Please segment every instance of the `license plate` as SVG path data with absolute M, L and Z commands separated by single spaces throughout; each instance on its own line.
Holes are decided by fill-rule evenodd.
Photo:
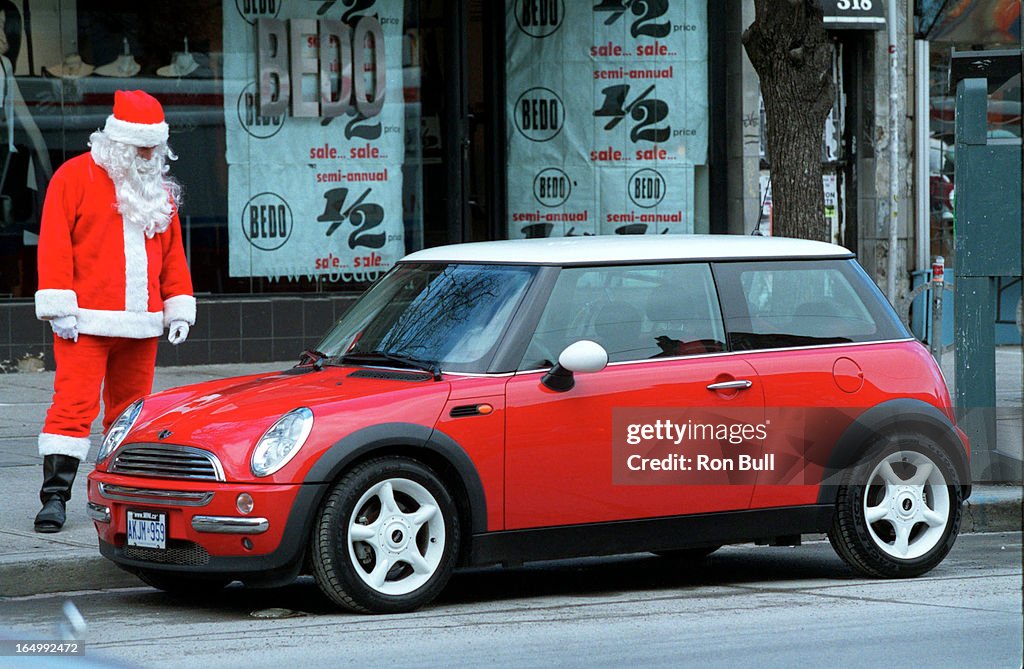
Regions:
M 127 510 L 127 545 L 131 546 L 166 549 L 166 513 Z

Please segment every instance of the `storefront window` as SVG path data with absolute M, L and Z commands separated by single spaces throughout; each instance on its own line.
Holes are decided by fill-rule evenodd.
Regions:
M 950 4 L 936 0 L 915 0 L 918 36 L 929 41 L 929 83 L 930 105 L 929 129 L 930 256 L 942 255 L 948 267 L 954 265 L 954 206 L 956 194 L 954 167 L 955 149 L 955 91 L 948 88 L 952 50 L 971 51 L 1001 49 L 1019 49 L 1021 44 L 1021 3 L 1017 0 L 988 0 Z M 1007 142 L 1021 142 L 1021 78 L 1019 73 L 990 94 L 988 106 L 988 141 Z
M 43 195 L 53 170 L 70 157 L 86 151 L 89 134 L 103 126 L 117 89 L 144 89 L 162 101 L 171 131 L 169 143 L 179 157 L 170 171 L 184 186 L 183 235 L 197 295 L 360 290 L 406 253 L 424 246 L 424 166 L 436 143 L 436 111 L 423 109 L 421 90 L 438 68 L 424 72 L 423 37 L 420 16 L 432 14 L 435 3 L 415 0 L 354 0 L 343 2 L 285 2 L 281 0 L 224 0 L 221 4 L 195 0 L 161 3 L 96 0 L 44 0 L 31 3 L 31 15 L 22 16 L 20 3 L 0 0 L 5 39 L 0 43 L 4 121 L 0 157 L 0 297 L 31 298 L 36 288 L 36 245 Z M 272 72 L 269 99 L 260 99 L 260 69 Z M 269 41 L 259 43 L 261 28 Z
M 930 72 L 929 76 L 930 96 L 929 140 L 929 204 L 930 242 L 929 257 L 942 256 L 951 267 L 955 264 L 954 251 L 954 197 L 955 96 L 948 90 L 949 48 L 932 49 L 930 53 Z
M 614 234 L 648 234 L 706 232 L 709 111 L 708 51 L 708 3 L 704 0 L 688 0 L 670 3 L 636 3 L 614 0 L 584 3 L 564 1 L 506 0 L 507 146 L 507 233 L 510 238 Z
M 989 139 L 1000 140 L 1020 140 L 1022 133 L 1022 76 L 1018 73 L 1001 85 L 989 95 L 988 131 Z
M 947 44 L 933 44 L 930 51 L 929 179 L 930 207 L 930 256 L 942 255 L 950 266 L 955 265 L 954 242 L 955 219 L 954 208 L 956 194 L 955 181 L 955 92 L 949 89 L 949 79 L 951 46 Z M 1017 74 L 991 93 L 988 100 L 988 141 L 1019 143 L 1021 139 L 1021 76 Z

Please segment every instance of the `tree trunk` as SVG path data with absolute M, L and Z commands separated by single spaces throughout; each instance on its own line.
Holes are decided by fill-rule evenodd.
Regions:
M 744 32 L 742 40 L 749 58 L 758 74 L 766 111 L 768 156 L 770 162 L 773 211 L 773 235 L 829 241 L 830 232 L 824 213 L 824 199 L 822 179 L 822 142 L 824 123 L 833 104 L 833 84 L 831 73 L 833 47 L 825 30 L 820 3 L 816 0 L 755 0 L 755 20 Z

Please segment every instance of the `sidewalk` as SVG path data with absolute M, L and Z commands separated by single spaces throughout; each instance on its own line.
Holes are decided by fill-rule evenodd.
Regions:
M 1024 459 L 1024 416 L 1022 412 L 1022 398 L 1024 394 L 1024 382 L 1022 378 L 1022 348 L 1018 346 L 1001 346 L 995 350 L 996 404 L 993 415 L 996 423 L 996 441 L 994 451 L 981 457 L 1001 463 L 996 465 L 998 473 L 1010 480 L 1020 481 L 1021 464 Z M 941 367 L 955 404 L 957 400 L 955 393 L 955 353 L 951 351 L 943 355 Z M 974 476 L 978 479 L 978 466 L 984 467 L 985 460 L 979 460 L 976 455 Z M 972 444 L 972 453 L 980 455 L 981 444 Z
M 55 534 L 36 534 L 31 523 L 39 508 L 38 491 L 42 475 L 41 461 L 37 453 L 36 438 L 52 393 L 53 372 L 29 373 L 0 374 L 0 486 L 4 502 L 0 509 L 0 598 L 58 591 L 98 589 L 143 585 L 135 577 L 120 570 L 98 554 L 95 528 L 85 513 L 85 482 L 101 440 L 99 433 L 93 434 L 93 446 L 88 460 L 83 462 L 75 483 L 65 531 Z M 976 486 L 965 508 L 963 531 L 1021 531 L 1021 488 L 1012 486 Z M 292 362 L 253 364 L 232 364 L 157 368 L 154 391 L 217 378 L 283 369 L 291 366 Z M 1011 373 L 999 372 L 1000 402 L 1020 397 L 1020 350 L 1000 353 L 1000 369 L 1010 370 L 1016 361 L 1016 377 Z M 1002 430 L 1000 434 L 1017 439 L 1017 443 L 1006 445 L 1007 450 L 1020 453 L 1020 424 L 1015 430 Z
M 68 507 L 68 520 L 63 531 L 55 534 L 38 534 L 33 531 L 33 519 L 39 508 L 38 490 L 42 479 L 41 460 L 37 453 L 36 438 L 50 402 L 54 374 L 50 372 L 0 374 L 0 489 L 5 503 L 0 507 L 0 597 L 70 590 L 98 589 L 142 585 L 137 578 L 119 569 L 99 554 L 93 522 L 85 515 L 86 477 L 91 470 L 101 441 L 98 420 L 95 425 L 89 458 L 81 464 Z M 294 361 L 276 363 L 211 365 L 190 367 L 161 367 L 156 370 L 154 391 L 220 378 L 289 368 Z

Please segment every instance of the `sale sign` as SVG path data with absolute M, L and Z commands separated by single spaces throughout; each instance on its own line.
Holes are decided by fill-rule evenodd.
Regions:
M 707 164 L 708 140 L 707 3 L 699 0 L 597 0 L 585 4 L 566 0 L 506 0 L 508 153 L 508 234 L 510 238 L 611 234 L 652 234 L 693 232 L 695 166 Z
M 371 282 L 405 253 L 402 192 L 406 124 L 401 59 L 403 8 L 402 0 L 364 0 L 342 3 L 262 1 L 224 3 L 224 107 L 228 172 L 229 274 L 233 277 L 266 277 L 272 280 L 321 279 L 330 282 Z

